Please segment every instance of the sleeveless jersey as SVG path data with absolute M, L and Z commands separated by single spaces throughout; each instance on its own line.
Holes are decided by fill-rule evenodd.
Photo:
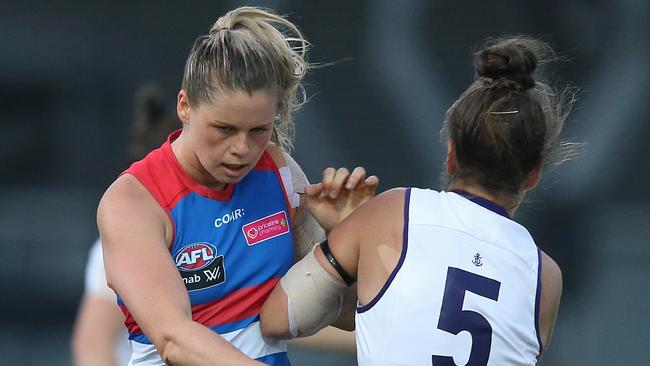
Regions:
M 124 173 L 131 174 L 143 184 L 169 216 L 174 228 L 173 239 L 169 250 L 187 290 L 192 307 L 193 320 L 208 327 L 222 336 L 246 355 L 271 365 L 288 365 L 285 341 L 267 339 L 262 336 L 259 323 L 259 313 L 264 302 L 276 284 L 293 263 L 293 245 L 287 196 L 278 169 L 269 153 L 264 152 L 259 162 L 239 183 L 229 185 L 222 191 L 210 189 L 197 183 L 183 170 L 173 154 L 171 143 L 181 132 L 177 131 L 171 134 L 167 142 L 133 165 Z M 154 346 L 142 332 L 118 295 L 118 303 L 125 314 L 132 350 L 130 365 L 164 365 Z
M 540 276 L 540 252 L 527 230 L 522 226 L 509 218 L 507 211 L 491 202 L 462 192 L 441 192 L 413 188 L 406 190 L 404 217 L 403 247 L 400 259 L 378 295 L 369 304 L 357 307 L 356 326 L 357 348 L 359 365 L 433 365 L 437 366 L 534 365 L 541 346 L 538 327 Z

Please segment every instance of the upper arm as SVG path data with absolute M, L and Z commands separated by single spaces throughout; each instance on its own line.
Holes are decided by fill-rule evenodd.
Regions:
M 140 327 L 157 346 L 165 332 L 175 321 L 191 319 L 191 309 L 185 287 L 168 251 L 166 239 L 168 219 L 165 213 L 141 184 L 132 175 L 123 175 L 109 188 L 100 202 L 97 218 L 103 249 L 108 282 L 122 299 Z
M 329 233 L 327 238 L 332 254 L 346 271 L 356 279 L 366 274 L 366 257 L 374 257 L 379 247 L 386 245 L 392 247 L 401 246 L 401 222 L 404 204 L 404 189 L 396 188 L 382 193 L 371 199 L 355 210 Z M 331 265 L 326 260 L 321 250 L 317 249 L 315 254 L 320 263 L 333 275 L 338 279 L 342 279 Z M 361 264 L 363 273 L 359 273 Z M 393 234 L 400 233 L 397 237 Z
M 287 180 L 283 180 L 291 206 L 296 206 L 291 208 L 293 212 L 292 217 L 295 260 L 297 261 L 304 257 L 313 247 L 317 243 L 322 242 L 325 238 L 325 231 L 310 213 L 305 209 L 298 192 L 304 192 L 305 188 L 309 183 L 306 176 L 296 161 L 287 153 L 283 151 L 276 145 L 269 145 L 268 151 L 274 160 L 277 166 L 285 166 L 289 169 L 290 175 Z
M 391 214 L 387 214 L 383 209 L 388 208 L 388 212 L 394 207 L 403 207 L 403 193 L 398 190 L 393 190 L 380 195 L 363 204 L 330 232 L 328 236 L 328 241 L 332 254 L 345 271 L 352 276 L 356 278 L 360 251 L 362 245 L 372 246 L 383 241 L 372 240 L 374 235 L 381 235 L 386 232 L 377 228 L 376 224 L 385 224 L 384 229 L 391 227 L 388 223 Z M 279 337 L 287 337 L 291 336 L 289 321 L 287 313 L 288 297 L 295 296 L 291 300 L 294 305 L 294 312 L 298 309 L 304 309 L 302 302 L 310 300 L 303 298 L 305 291 L 301 291 L 301 286 L 313 284 L 316 270 L 306 270 L 293 271 L 298 266 L 294 266 L 285 277 L 295 274 L 291 278 L 292 288 L 283 289 L 283 285 L 278 284 L 266 301 L 261 314 L 262 332 L 267 335 Z M 339 282 L 341 288 L 345 289 L 344 282 L 339 274 L 324 256 L 320 246 L 313 251 L 318 263 L 328 274 Z M 314 307 L 311 311 L 316 312 L 315 317 L 317 318 L 323 315 L 317 312 L 328 309 Z M 342 292 L 319 293 L 323 296 L 339 296 Z M 327 302 L 330 298 L 320 298 L 320 303 Z M 311 273 L 308 278 L 304 273 Z M 290 291 L 295 294 L 290 296 Z
M 562 276 L 561 271 L 556 262 L 545 253 L 541 251 L 541 293 L 539 315 L 539 325 L 540 336 L 542 343 L 542 350 L 546 350 L 550 341 L 558 311 L 559 307 L 562 289 Z

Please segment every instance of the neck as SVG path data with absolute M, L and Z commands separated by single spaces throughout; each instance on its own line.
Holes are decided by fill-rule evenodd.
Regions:
M 507 196 L 492 192 L 476 184 L 471 184 L 467 182 L 458 180 L 453 180 L 446 189 L 448 191 L 461 190 L 490 201 L 504 208 L 512 218 L 522 199 L 523 199 L 523 192 L 515 196 Z
M 172 141 L 171 146 L 173 154 L 183 170 L 196 182 L 208 188 L 218 190 L 225 190 L 227 185 L 225 183 L 217 182 L 202 166 L 200 162 L 194 153 L 186 147 L 183 134 L 182 132 L 176 140 Z

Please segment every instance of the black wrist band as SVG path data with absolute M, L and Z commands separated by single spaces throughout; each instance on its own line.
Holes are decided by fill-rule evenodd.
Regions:
M 321 249 L 324 255 L 329 262 L 334 268 L 337 272 L 342 278 L 346 285 L 349 287 L 355 283 L 356 279 L 351 276 L 345 271 L 332 254 L 328 244 L 327 240 L 326 240 L 320 244 Z

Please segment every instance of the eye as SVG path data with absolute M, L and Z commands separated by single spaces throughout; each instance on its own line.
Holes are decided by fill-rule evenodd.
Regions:
M 222 125 L 217 125 L 215 126 L 214 126 L 217 130 L 223 133 L 230 133 L 234 132 L 234 128 L 230 126 Z
M 270 127 L 266 126 L 262 126 L 264 127 L 258 127 L 251 129 L 251 132 L 255 133 L 262 134 L 268 131 Z

